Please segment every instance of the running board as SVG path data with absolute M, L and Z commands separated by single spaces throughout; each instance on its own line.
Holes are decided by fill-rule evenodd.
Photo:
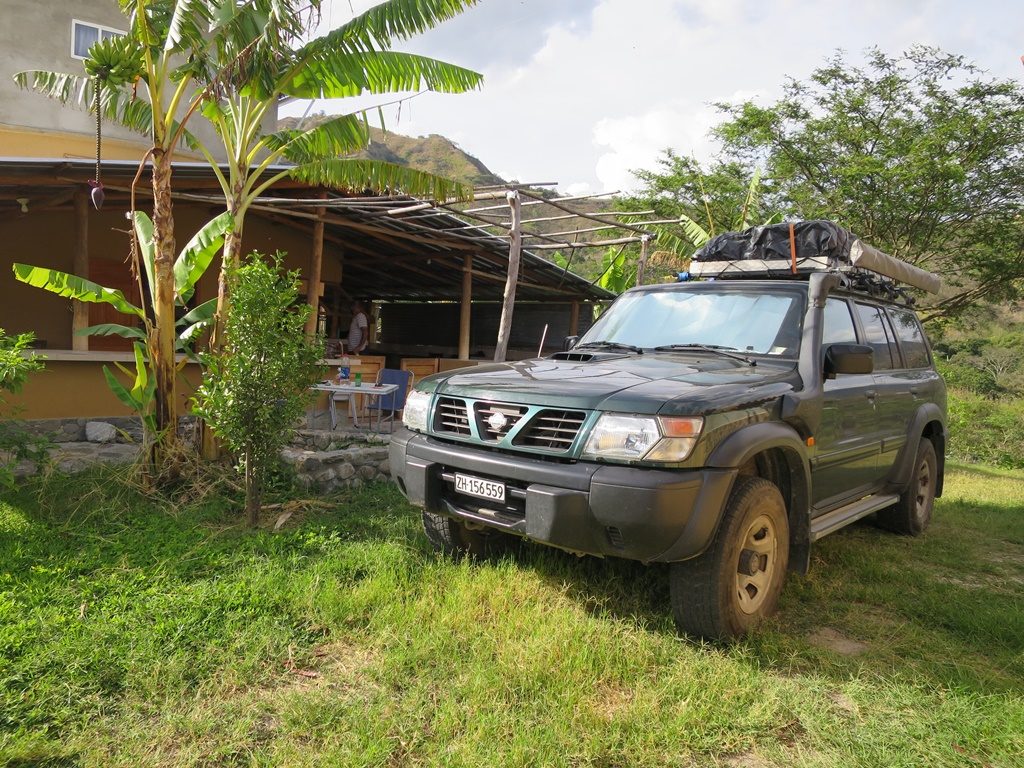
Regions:
M 857 520 L 894 504 L 900 499 L 898 494 L 876 494 L 861 499 L 815 518 L 811 522 L 811 541 L 815 541 Z

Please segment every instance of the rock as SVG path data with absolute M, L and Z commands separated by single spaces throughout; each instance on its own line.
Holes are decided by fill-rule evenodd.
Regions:
M 355 467 L 348 463 L 344 463 L 337 466 L 334 470 L 337 478 L 341 480 L 346 480 L 353 477 L 356 473 Z
M 109 464 L 114 464 L 127 463 L 133 461 L 139 454 L 139 446 L 133 444 L 115 443 L 103 447 L 98 451 L 97 456 L 100 461 Z
M 315 437 L 314 442 L 317 449 L 322 450 L 327 450 L 331 442 L 331 438 L 329 434 L 321 433 Z
M 94 443 L 111 443 L 116 441 L 117 437 L 117 431 L 115 427 L 107 422 L 93 421 L 86 423 L 85 428 L 86 441 Z
M 79 458 L 70 458 L 59 462 L 57 465 L 57 469 L 62 472 L 69 474 L 82 471 L 88 467 L 88 462 Z
M 388 458 L 379 464 L 379 470 L 382 474 L 386 476 L 390 476 L 390 462 Z
M 328 483 L 333 480 L 336 476 L 335 470 L 329 468 L 323 470 L 320 472 L 313 475 L 313 477 L 316 482 L 321 484 Z
M 314 452 L 307 452 L 297 461 L 297 467 L 299 471 L 307 473 L 312 473 L 322 468 L 323 464 L 320 458 Z
M 359 468 L 359 474 L 363 479 L 368 480 L 373 480 L 378 473 L 375 467 L 371 465 L 365 465 L 360 467 Z

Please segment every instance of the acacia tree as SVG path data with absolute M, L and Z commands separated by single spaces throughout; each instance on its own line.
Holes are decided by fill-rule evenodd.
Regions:
M 918 46 L 898 57 L 871 49 L 864 65 L 853 65 L 837 54 L 805 80 L 788 82 L 782 99 L 765 107 L 750 102 L 723 106 L 729 119 L 715 130 L 723 141 L 725 157 L 750 166 L 761 165 L 776 197 L 777 209 L 806 218 L 832 218 L 891 255 L 940 273 L 950 288 L 930 309 L 933 316 L 954 314 L 979 301 L 1009 299 L 1018 293 L 1024 268 L 1024 90 L 1017 82 L 989 78 L 960 56 Z

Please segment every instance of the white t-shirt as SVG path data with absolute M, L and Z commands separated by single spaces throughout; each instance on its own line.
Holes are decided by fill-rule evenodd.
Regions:
M 368 330 L 368 321 L 365 313 L 359 311 L 352 319 L 350 326 L 346 348 L 347 352 L 360 352 L 365 348 L 365 344 L 360 344 L 363 337 L 363 329 Z M 368 340 L 368 331 L 367 333 L 367 342 Z

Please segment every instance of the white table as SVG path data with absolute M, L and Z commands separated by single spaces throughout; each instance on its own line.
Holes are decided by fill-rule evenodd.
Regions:
M 318 383 L 312 386 L 312 390 L 327 392 L 329 397 L 329 410 L 331 418 L 331 430 L 335 429 L 337 421 L 334 399 L 334 394 L 348 394 L 354 396 L 363 396 L 379 400 L 383 396 L 395 392 L 398 388 L 398 384 L 363 384 L 357 385 L 351 382 L 336 383 L 328 381 Z M 358 427 L 353 397 L 350 413 L 353 421 L 353 426 Z M 382 410 L 377 408 L 377 432 L 380 432 Z M 392 426 L 394 419 L 394 408 L 391 412 Z

